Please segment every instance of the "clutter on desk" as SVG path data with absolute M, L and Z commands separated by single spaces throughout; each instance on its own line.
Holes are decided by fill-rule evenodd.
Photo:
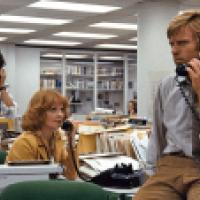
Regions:
M 0 117 L 0 149 L 7 151 L 12 144 L 15 139 L 15 138 L 19 136 L 21 132 L 20 131 L 15 129 L 16 127 L 16 121 L 18 122 L 17 120 L 3 117 Z
M 91 179 L 91 182 L 102 186 L 105 187 L 120 188 L 120 189 L 124 188 L 128 189 L 129 188 L 137 187 L 141 186 L 144 182 L 144 172 L 141 170 L 133 170 L 131 164 L 127 165 L 125 164 L 117 165 L 116 163 L 115 167 L 106 170 L 102 172 L 96 176 Z
M 115 110 L 111 109 L 100 108 L 96 108 L 94 112 L 91 113 L 96 114 L 114 114 L 115 112 Z
M 51 161 L 52 160 L 19 160 L 15 161 L 8 161 L 7 165 L 10 166 L 23 166 L 38 165 L 47 165 L 52 164 Z
M 137 159 L 138 160 L 145 163 L 146 161 L 146 157 L 147 149 L 148 145 L 149 137 L 148 131 L 142 130 L 133 130 L 133 131 L 130 136 L 130 141 L 132 145 L 134 151 Z
M 17 131 L 13 130 L 6 130 L 2 132 L 1 140 L 2 138 L 2 140 L 11 138 L 15 138 L 19 136 L 21 133 Z
M 130 157 L 123 155 L 122 154 L 117 152 L 115 153 L 111 153 L 107 152 L 106 154 L 105 152 L 103 157 L 102 154 L 89 154 L 89 156 L 81 156 L 79 157 L 80 161 L 80 166 L 81 164 L 80 170 L 81 172 L 86 174 L 88 177 L 92 177 L 95 175 L 99 174 L 99 173 L 104 171 L 109 168 L 109 169 L 114 167 L 116 164 L 121 165 L 122 163 L 125 164 L 132 164 L 132 166 L 134 170 L 138 170 L 139 168 L 139 162 L 136 160 Z M 82 167 L 83 166 L 85 167 Z
M 104 154 L 92 154 L 81 156 L 80 155 L 80 160 L 82 163 L 80 168 L 79 169 L 82 174 L 92 182 L 100 185 L 106 187 L 127 188 L 137 187 L 141 185 L 143 182 L 143 177 L 144 179 L 143 173 L 139 168 L 139 162 L 132 158 L 118 153 L 106 153 Z
M 106 128 L 116 127 L 118 126 L 127 124 L 128 119 L 126 115 L 110 115 L 106 116 L 103 116 L 105 117 L 100 120 L 100 121 L 102 125 Z
M 114 110 L 99 108 L 97 108 L 97 109 L 86 116 L 87 120 L 100 121 L 104 120 L 104 119 L 108 120 L 109 119 L 113 119 L 117 120 L 125 117 L 127 118 L 127 114 L 126 116 L 124 115 L 122 115 L 116 114 Z
M 144 126 L 147 125 L 147 119 L 143 118 L 133 117 L 135 118 L 129 118 L 128 123 L 131 124 L 136 125 L 140 125 Z
M 105 131 L 105 128 L 101 125 L 93 125 L 81 124 L 80 126 L 79 124 L 78 130 L 77 130 L 79 134 L 89 135 L 92 134 L 99 133 Z
M 138 157 L 133 147 L 133 143 L 131 137 L 130 137 L 134 129 L 137 132 L 143 130 L 148 137 L 150 132 L 151 127 L 148 121 L 144 118 L 131 117 L 126 115 L 104 114 L 100 120 L 96 121 L 88 120 L 84 123 L 79 124 L 78 132 L 79 134 L 79 151 L 81 154 L 86 153 L 94 153 L 117 152 L 122 152 L 126 155 L 134 158 Z M 137 138 L 137 133 L 136 136 Z

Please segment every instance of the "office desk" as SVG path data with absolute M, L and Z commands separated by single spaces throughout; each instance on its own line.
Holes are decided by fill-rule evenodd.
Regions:
M 138 152 L 138 148 L 142 145 L 141 144 L 145 146 L 144 151 L 146 151 L 146 143 L 148 143 L 148 138 L 150 133 L 150 129 L 148 126 L 144 128 L 130 128 L 130 125 L 123 125 L 125 126 L 121 126 L 110 129 L 102 130 L 97 128 L 97 130 L 90 133 L 88 128 L 88 132 L 82 133 L 79 134 L 78 150 L 79 154 L 98 153 L 118 152 L 133 158 L 141 159 L 143 160 L 146 158 L 140 158 L 140 152 Z M 145 152 L 141 152 L 142 154 L 146 154 Z
M 97 145 L 96 150 L 97 153 L 112 152 L 120 152 L 130 157 L 135 158 L 140 160 L 138 155 L 139 153 L 135 147 L 133 146 L 133 138 L 135 143 L 136 142 L 138 143 L 136 145 L 134 142 L 134 146 L 135 145 L 139 146 L 141 141 L 142 143 L 145 138 L 145 146 L 148 141 L 148 135 L 149 129 L 129 129 L 128 131 L 108 132 L 101 133 L 97 135 L 96 140 Z M 146 154 L 145 152 L 142 154 Z M 144 151 L 146 150 L 145 148 Z
M 50 174 L 61 174 L 63 173 L 63 169 L 60 165 L 56 164 L 42 165 L 37 165 L 17 166 L 9 166 L 5 164 L 6 165 L 0 165 L 0 193 L 4 187 L 5 188 L 8 185 L 14 183 L 27 180 L 48 180 Z

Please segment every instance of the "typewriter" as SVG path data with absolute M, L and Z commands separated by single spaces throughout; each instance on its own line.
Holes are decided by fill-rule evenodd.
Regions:
M 104 171 L 99 174 L 91 179 L 90 181 L 98 185 L 105 187 L 111 187 L 116 188 L 127 189 L 140 186 L 144 183 L 144 172 L 141 170 L 133 170 L 132 166 L 131 164 L 127 165 L 126 165 L 122 163 L 121 165 L 115 165 L 115 167 Z

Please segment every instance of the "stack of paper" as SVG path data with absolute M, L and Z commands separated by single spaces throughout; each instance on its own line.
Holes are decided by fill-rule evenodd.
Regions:
M 147 132 L 145 130 L 141 131 L 143 130 L 134 130 L 132 134 L 131 133 L 131 137 L 130 139 L 135 153 L 138 160 L 141 161 L 146 162 L 146 158 L 148 143 L 149 140 Z
M 80 172 L 88 176 L 89 177 L 93 177 L 101 172 L 114 167 L 116 164 L 120 165 L 125 164 L 127 165 L 131 163 L 134 170 L 138 170 L 139 168 L 139 162 L 132 158 L 127 156 L 121 155 L 115 155 L 111 156 L 108 154 L 105 155 L 107 156 L 100 156 L 93 154 L 93 156 L 88 158 L 87 157 L 85 158 L 81 157 L 80 159 L 82 163 L 81 167 L 79 168 Z

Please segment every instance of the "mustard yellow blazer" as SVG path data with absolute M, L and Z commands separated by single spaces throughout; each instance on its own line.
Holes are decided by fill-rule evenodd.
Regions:
M 10 161 L 29 160 L 49 160 L 47 150 L 39 134 L 29 131 L 25 131 L 16 139 L 8 153 L 7 157 L 6 162 Z M 64 142 L 61 137 L 61 134 L 58 132 L 55 133 L 54 142 L 54 155 L 53 155 L 55 163 L 60 163 L 64 168 L 64 176 L 71 180 L 75 179 L 77 175 L 74 167 L 70 152 L 66 150 L 66 148 Z

